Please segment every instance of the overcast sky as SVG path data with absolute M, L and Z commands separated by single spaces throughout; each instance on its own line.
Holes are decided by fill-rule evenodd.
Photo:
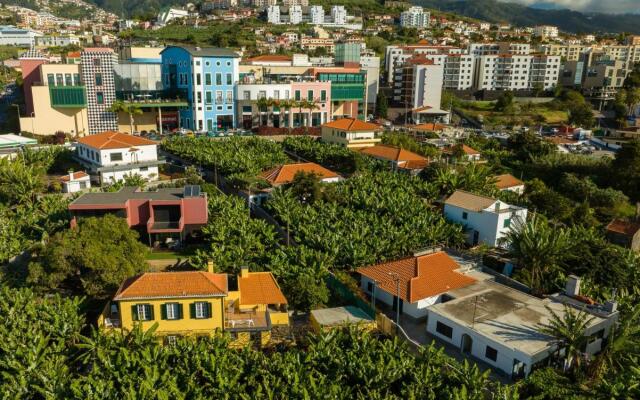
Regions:
M 580 11 L 586 11 L 610 13 L 636 13 L 640 14 L 640 0 L 501 0 L 503 1 L 519 3 L 531 6 L 542 6 L 545 8 L 565 8 Z

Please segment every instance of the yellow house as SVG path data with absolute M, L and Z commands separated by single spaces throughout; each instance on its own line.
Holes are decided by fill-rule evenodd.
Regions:
M 245 267 L 236 279 L 229 279 L 227 274 L 213 273 L 211 264 L 208 271 L 159 272 L 145 273 L 126 280 L 118 290 L 111 303 L 107 305 L 97 324 L 102 328 L 131 330 L 139 323 L 144 331 L 157 324 L 156 333 L 167 343 L 173 343 L 178 336 L 209 336 L 218 331 L 227 331 L 235 339 L 234 344 L 243 345 L 251 343 L 261 345 L 288 335 L 289 318 L 286 308 L 287 302 L 271 272 L 250 272 Z M 272 338 L 272 330 L 276 334 Z
M 354 118 L 343 118 L 326 123 L 321 126 L 322 141 L 328 143 L 338 144 L 348 148 L 353 148 L 357 149 L 361 148 L 374 146 L 382 140 L 377 136 L 377 132 L 381 129 L 379 125 L 362 121 Z

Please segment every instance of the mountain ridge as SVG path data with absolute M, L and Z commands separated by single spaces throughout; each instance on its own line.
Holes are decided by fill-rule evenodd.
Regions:
M 640 34 L 640 14 L 618 14 L 586 13 L 565 9 L 550 9 L 534 8 L 515 3 L 501 2 L 494 0 L 412 0 L 413 4 L 437 10 L 455 13 L 464 16 L 495 23 L 504 22 L 519 26 L 552 25 L 557 26 L 563 31 L 573 33 L 626 33 Z

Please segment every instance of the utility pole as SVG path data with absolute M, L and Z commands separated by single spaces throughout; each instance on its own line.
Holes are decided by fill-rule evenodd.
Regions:
M 400 301 L 401 301 L 399 296 L 400 282 L 400 278 L 398 274 L 393 272 L 388 272 L 388 275 L 391 276 L 396 285 L 396 324 L 399 328 L 400 324 L 399 323 L 400 315 Z
M 474 298 L 474 308 L 472 320 L 472 328 L 474 328 L 475 322 L 476 313 L 477 307 L 478 298 L 477 294 Z

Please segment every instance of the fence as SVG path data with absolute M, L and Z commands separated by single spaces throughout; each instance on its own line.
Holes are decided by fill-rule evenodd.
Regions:
M 344 302 L 357 307 L 363 310 L 368 315 L 372 318 L 375 318 L 377 312 L 364 300 L 351 291 L 346 285 L 339 280 L 334 275 L 330 273 L 327 277 L 326 282 L 328 288 L 338 297 L 344 301 Z

